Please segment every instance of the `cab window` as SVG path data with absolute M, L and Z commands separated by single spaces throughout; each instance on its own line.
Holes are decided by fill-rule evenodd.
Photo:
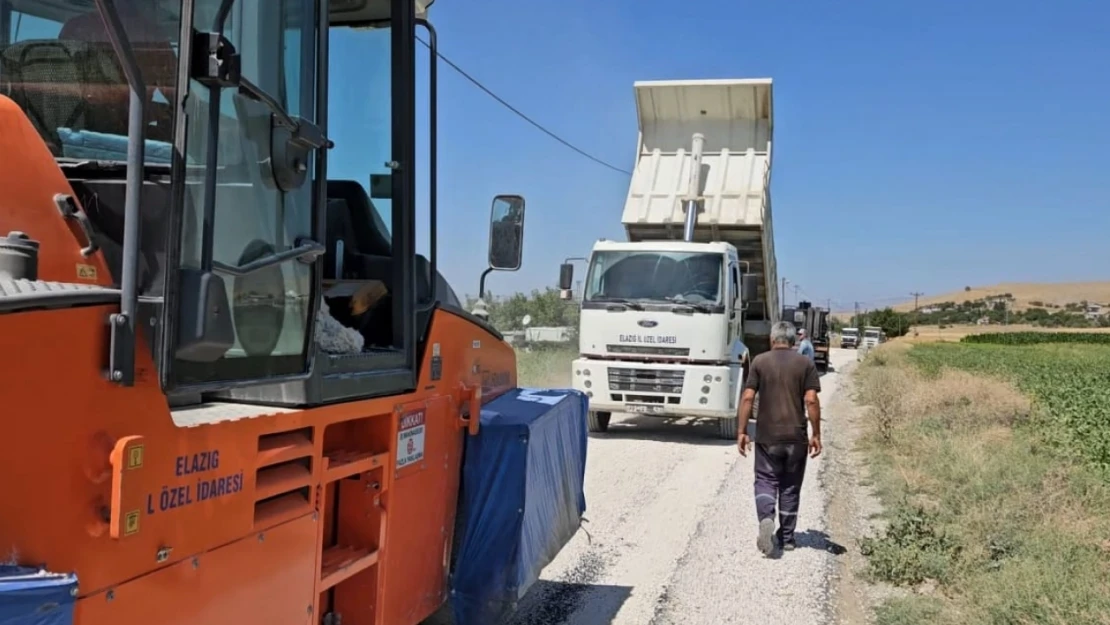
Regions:
M 180 267 L 185 270 L 214 271 L 221 279 L 234 323 L 234 343 L 218 360 L 196 359 L 178 352 L 173 363 L 174 383 L 184 386 L 277 378 L 306 372 L 308 367 L 310 301 L 313 296 L 313 264 L 292 259 L 240 277 L 220 268 L 238 267 L 292 250 L 313 236 L 314 157 L 300 163 L 307 171 L 306 181 L 295 188 L 283 188 L 272 165 L 275 159 L 273 131 L 276 116 L 272 108 L 234 89 L 219 89 L 218 105 L 212 105 L 213 89 L 190 77 L 185 102 L 185 161 L 183 222 L 198 224 L 198 228 L 180 228 Z M 234 0 L 221 31 L 241 56 L 242 77 L 271 96 L 287 114 L 314 120 L 315 43 L 315 2 L 304 0 Z M 194 26 L 197 31 L 219 31 L 217 14 L 222 0 L 195 0 Z M 192 314 L 187 296 L 177 303 L 182 316 Z M 205 214 L 207 194 L 214 194 L 214 210 L 209 220 Z M 218 142 L 210 151 L 209 138 L 213 124 L 218 124 Z M 215 185 L 206 185 L 208 173 L 215 173 Z
M 130 90 L 118 59 L 109 42 L 103 22 L 93 3 L 0 0 L 0 93 L 17 102 L 56 158 L 65 159 L 94 159 L 106 161 L 126 160 Z M 170 105 L 177 76 L 177 50 L 180 26 L 180 9 L 137 0 L 116 0 L 125 33 L 134 47 L 141 74 L 147 86 L 146 117 L 146 159 L 148 163 L 169 163 L 171 158 L 174 115 Z

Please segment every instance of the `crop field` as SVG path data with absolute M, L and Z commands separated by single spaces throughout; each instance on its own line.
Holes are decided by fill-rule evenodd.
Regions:
M 934 372 L 945 366 L 1005 379 L 1012 382 L 1033 399 L 1039 432 L 1056 450 L 1110 474 L 1110 341 L 1110 335 L 1061 333 L 979 334 L 973 344 L 930 344 L 916 345 L 909 353 L 910 358 L 927 372 Z M 1088 342 L 1074 341 L 1073 337 L 1085 338 Z M 1100 344 L 1090 344 L 1093 337 Z
M 886 527 L 874 537 L 862 539 L 860 547 L 872 579 L 911 591 L 890 595 L 877 611 L 877 625 L 963 625 L 974 623 L 1033 625 L 1105 624 L 1110 613 L 1110 427 L 1110 345 L 1063 343 L 1020 344 L 1029 338 L 993 336 L 1002 344 L 951 343 L 893 344 L 881 347 L 862 362 L 856 377 L 859 401 L 867 407 L 864 443 L 876 489 L 885 508 Z
M 970 344 L 980 344 L 1022 346 L 1049 344 L 1071 344 L 1110 345 L 1110 333 L 1082 332 L 1042 332 L 1031 331 L 1027 332 L 1018 332 L 975 334 L 964 336 L 959 342 Z

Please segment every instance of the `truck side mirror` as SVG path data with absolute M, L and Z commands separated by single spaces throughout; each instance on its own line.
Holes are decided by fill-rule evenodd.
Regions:
M 743 302 L 745 306 L 750 305 L 750 303 L 758 300 L 759 286 L 759 282 L 760 276 L 755 274 L 744 274 L 741 279 L 741 294 Z
M 560 267 L 559 281 L 558 284 L 560 291 L 560 299 L 565 300 L 569 300 L 573 299 L 573 292 L 572 288 L 573 282 L 573 265 L 570 263 L 562 263 Z
M 522 265 L 523 230 L 525 208 L 525 199 L 518 195 L 497 195 L 492 202 L 488 260 L 490 270 L 517 271 Z

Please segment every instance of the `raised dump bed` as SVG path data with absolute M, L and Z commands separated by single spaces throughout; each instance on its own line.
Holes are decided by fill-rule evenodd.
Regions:
M 635 83 L 639 128 L 637 159 L 622 217 L 629 241 L 682 240 L 686 215 L 685 208 L 695 156 L 692 149 L 695 133 L 704 137 L 700 159 L 700 210 L 692 239 L 697 242 L 724 241 L 736 246 L 741 260 L 748 263 L 751 271 L 762 275 L 757 301 L 750 302 L 748 320 L 777 320 L 779 308 L 770 193 L 773 125 L 772 79 L 729 79 L 721 80 L 643 81 Z

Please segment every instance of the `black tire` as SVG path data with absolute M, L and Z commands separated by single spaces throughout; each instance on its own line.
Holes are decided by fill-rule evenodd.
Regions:
M 606 432 L 609 426 L 611 416 L 610 412 L 589 411 L 587 417 L 588 432 L 602 433 Z
M 718 433 L 720 438 L 728 440 L 737 440 L 739 432 L 738 428 L 739 420 L 737 417 L 718 418 Z

